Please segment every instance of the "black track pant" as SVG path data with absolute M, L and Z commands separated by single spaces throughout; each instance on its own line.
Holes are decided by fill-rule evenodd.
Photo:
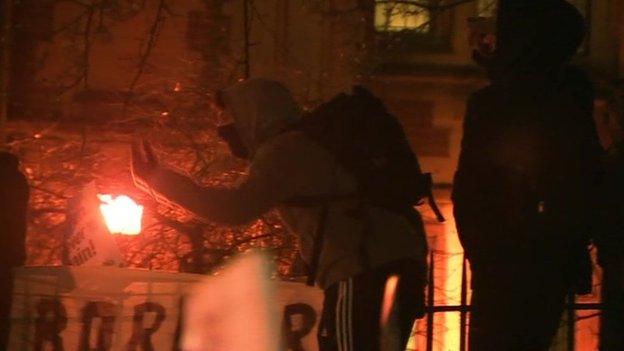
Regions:
M 621 256 L 622 252 L 618 252 L 610 257 L 602 260 L 603 272 L 602 301 L 604 308 L 601 316 L 600 339 L 600 351 L 619 351 L 624 350 L 624 260 Z M 620 245 L 612 245 L 618 248 Z
M 552 268 L 558 263 L 544 261 L 540 262 L 520 261 L 495 264 L 485 266 L 473 265 L 473 281 L 472 310 L 470 316 L 469 351 L 492 351 L 496 350 L 513 351 L 547 351 L 558 329 L 564 307 L 567 290 L 561 279 L 562 272 Z
M 415 319 L 422 317 L 424 309 L 424 293 L 426 270 L 426 265 L 411 261 L 400 261 L 339 282 L 325 290 L 325 297 L 321 322 L 318 335 L 320 351 L 373 351 L 380 350 L 380 314 L 385 285 L 388 277 L 397 274 L 400 278 L 395 302 L 398 313 L 399 338 L 402 345 L 406 345 L 410 335 Z

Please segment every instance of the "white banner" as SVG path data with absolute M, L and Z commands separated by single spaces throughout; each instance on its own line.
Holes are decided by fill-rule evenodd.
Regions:
M 110 267 L 23 267 L 16 271 L 9 350 L 47 351 L 88 350 L 138 350 L 176 350 L 181 333 L 181 305 L 186 295 L 204 275 L 158 272 Z M 281 312 L 282 342 L 286 350 L 307 351 L 316 350 L 316 326 L 319 322 L 322 305 L 322 291 L 300 283 L 278 282 L 276 299 Z M 249 325 L 239 325 L 240 333 L 245 333 Z M 211 327 L 208 322 L 204 327 L 208 331 Z

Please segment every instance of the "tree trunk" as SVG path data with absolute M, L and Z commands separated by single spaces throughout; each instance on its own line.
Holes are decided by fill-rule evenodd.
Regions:
M 619 0 L 617 4 L 617 8 L 616 9 L 617 13 L 617 17 L 616 23 L 618 23 L 617 34 L 616 38 L 618 39 L 617 45 L 619 48 L 618 55 L 618 79 L 624 79 L 624 0 Z
M 4 0 L 0 6 L 2 17 L 0 21 L 2 25 L 1 42 L 0 40 L 1 49 L 1 69 L 0 76 L 1 80 L 0 93 L 0 129 L 8 118 L 8 108 L 10 96 L 11 57 L 12 41 L 12 0 Z

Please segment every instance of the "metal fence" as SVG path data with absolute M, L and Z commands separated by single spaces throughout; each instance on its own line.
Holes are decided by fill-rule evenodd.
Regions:
M 426 330 L 426 351 L 433 351 L 434 347 L 434 334 L 435 330 L 434 317 L 436 313 L 458 312 L 460 314 L 459 323 L 459 347 L 458 351 L 467 351 L 468 320 L 471 307 L 468 301 L 468 291 L 469 287 L 468 276 L 468 267 L 466 258 L 462 258 L 461 275 L 461 281 L 460 304 L 452 305 L 435 305 L 435 291 L 436 287 L 435 276 L 435 252 L 431 252 L 429 259 L 429 283 L 427 293 L 426 309 L 427 313 Z M 570 351 L 576 351 L 576 312 L 584 310 L 602 310 L 602 304 L 598 303 L 576 303 L 576 297 L 573 293 L 568 296 L 568 302 L 565 307 L 565 324 L 566 331 L 565 350 Z

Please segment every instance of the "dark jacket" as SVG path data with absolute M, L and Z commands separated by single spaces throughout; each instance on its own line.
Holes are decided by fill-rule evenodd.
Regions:
M 592 116 L 593 90 L 590 81 L 583 72 L 566 64 L 581 42 L 582 23 L 577 12 L 563 1 L 547 0 L 529 5 L 524 17 L 508 19 L 509 23 L 521 23 L 537 26 L 526 31 L 514 26 L 501 28 L 498 56 L 486 64 L 492 81 L 489 86 L 472 94 L 467 104 L 461 152 L 452 195 L 458 232 L 472 266 L 525 262 L 537 257 L 544 259 L 548 257 L 569 267 L 571 271 L 586 270 L 578 260 L 587 258 L 586 248 L 592 219 L 590 211 L 595 193 L 596 174 L 599 169 L 601 150 Z

